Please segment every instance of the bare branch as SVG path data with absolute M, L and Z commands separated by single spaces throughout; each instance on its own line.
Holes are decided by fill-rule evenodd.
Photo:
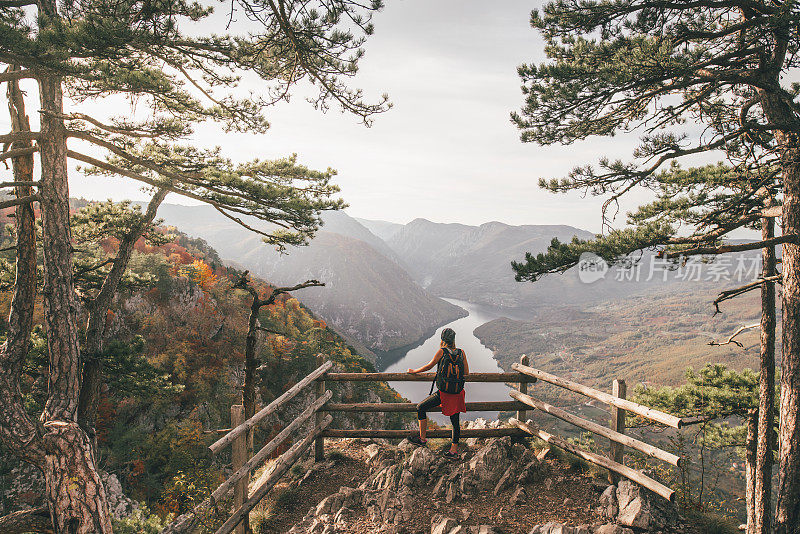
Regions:
M 0 202 L 0 209 L 22 205 L 31 203 L 40 200 L 40 195 L 35 194 Z
M 0 83 L 35 77 L 31 70 L 15 70 L 13 71 L 7 71 L 0 74 Z M 14 1 L 2 0 L 0 3 L 0 8 L 19 7 L 37 4 L 36 0 L 20 0 Z
M 6 134 L 0 135 L 0 143 L 4 144 L 17 142 L 22 141 L 31 141 L 36 140 L 40 138 L 40 132 L 22 131 L 17 132 L 13 132 Z
M 740 348 L 744 348 L 743 344 L 736 340 L 735 341 L 735 337 L 744 331 L 755 328 L 759 327 L 761 323 L 754 323 L 754 324 L 743 326 L 736 330 L 726 341 L 722 342 L 718 342 L 713 340 L 707 343 L 708 345 L 715 346 L 721 346 L 729 344 L 734 344 L 740 347 Z
M 763 284 L 769 282 L 774 282 L 781 283 L 782 275 L 778 274 L 764 278 L 762 278 L 737 288 L 720 292 L 717 298 L 713 302 L 715 309 L 714 314 L 720 313 L 719 304 L 724 301 L 729 300 L 743 294 L 758 288 Z
M 38 146 L 32 146 L 30 147 L 26 147 L 13 149 L 0 153 L 0 160 L 3 160 L 31 154 L 38 152 Z
M 38 187 L 39 183 L 38 181 L 12 181 L 10 182 L 0 182 L 0 188 L 21 187 Z

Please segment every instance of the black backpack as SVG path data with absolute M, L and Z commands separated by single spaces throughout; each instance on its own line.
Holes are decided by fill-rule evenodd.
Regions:
M 452 350 L 447 347 L 442 347 L 443 355 L 438 364 L 437 370 L 434 383 L 441 392 L 451 394 L 455 394 L 459 393 L 463 390 L 465 381 L 464 374 L 464 362 L 463 351 L 459 349 Z M 430 390 L 433 391 L 433 383 Z

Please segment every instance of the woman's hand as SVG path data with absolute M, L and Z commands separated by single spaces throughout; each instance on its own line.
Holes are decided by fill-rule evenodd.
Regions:
M 408 371 L 408 373 L 413 374 L 417 374 L 419 372 L 418 370 L 409 368 Z

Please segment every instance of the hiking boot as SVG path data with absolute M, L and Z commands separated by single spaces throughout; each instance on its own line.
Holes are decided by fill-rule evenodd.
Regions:
M 427 442 L 427 440 L 423 441 L 418 435 L 414 434 L 415 435 L 411 435 L 408 439 L 409 442 L 417 446 L 422 447 L 426 446 Z

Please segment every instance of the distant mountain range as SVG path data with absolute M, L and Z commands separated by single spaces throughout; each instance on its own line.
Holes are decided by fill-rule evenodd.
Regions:
M 547 276 L 534 284 L 515 282 L 510 261 L 523 259 L 526 252 L 537 253 L 544 251 L 554 237 L 567 242 L 574 236 L 585 239 L 594 237 L 591 232 L 565 225 L 510 225 L 498 222 L 490 222 L 477 226 L 437 223 L 418 218 L 407 224 L 353 218 L 343 212 L 325 212 L 323 227 L 309 246 L 292 248 L 283 256 L 263 243 L 260 237 L 220 215 L 210 206 L 182 206 L 165 204 L 159 209 L 159 216 L 186 233 L 204 239 L 220 253 L 221 257 L 275 283 L 288 285 L 315 278 L 326 283 L 326 287 L 305 290 L 297 296 L 316 313 L 363 352 L 393 350 L 415 343 L 439 326 L 464 315 L 464 310 L 439 298 L 452 298 L 499 308 L 520 317 L 533 317 L 544 310 L 565 307 L 582 308 L 664 285 L 659 273 L 635 283 L 611 275 L 592 284 L 581 283 L 575 269 L 562 275 Z M 247 223 L 266 229 L 266 224 L 251 219 Z M 675 282 L 673 272 L 666 284 Z M 645 253 L 645 258 L 652 261 L 652 253 Z
M 354 219 L 342 212 L 327 212 L 324 217 L 325 225 L 309 246 L 292 248 L 282 255 L 263 243 L 260 236 L 225 218 L 209 206 L 188 206 L 164 204 L 159 209 L 158 216 L 187 234 L 202 238 L 217 250 L 223 259 L 245 268 L 275 284 L 290 285 L 310 279 L 318 279 L 327 285 L 323 288 L 310 288 L 296 294 L 300 300 L 363 353 L 392 350 L 416 342 L 439 326 L 466 315 L 464 310 L 426 292 L 406 271 L 404 261 L 389 248 L 386 243 Z M 251 219 L 246 222 L 262 229 L 266 228 L 265 224 Z

